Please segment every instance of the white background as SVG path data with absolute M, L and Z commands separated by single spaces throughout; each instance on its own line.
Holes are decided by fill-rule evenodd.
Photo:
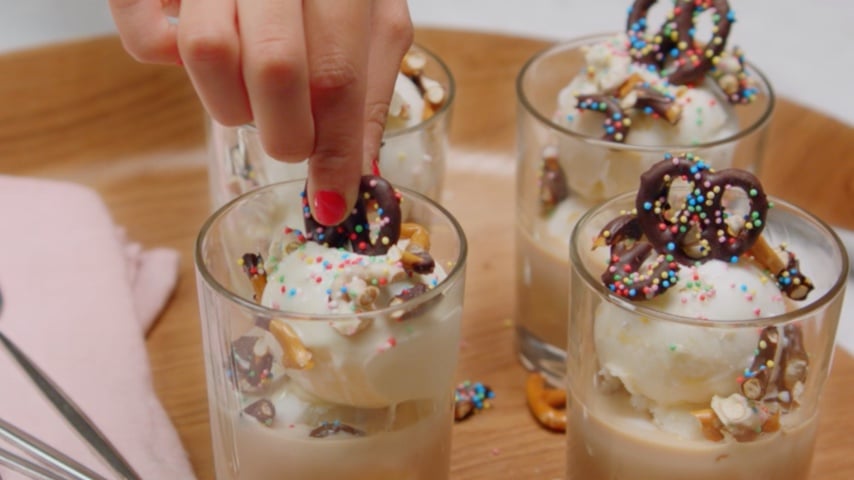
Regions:
M 744 49 L 751 61 L 765 71 L 780 94 L 790 99 L 809 105 L 848 123 L 854 125 L 854 0 L 729 0 L 738 20 L 734 26 L 731 41 Z M 506 32 L 549 39 L 565 39 L 580 35 L 621 29 L 625 22 L 625 12 L 631 0 L 409 0 L 413 20 L 417 25 L 436 26 Z M 0 52 L 75 38 L 114 32 L 106 0 L 0 0 Z

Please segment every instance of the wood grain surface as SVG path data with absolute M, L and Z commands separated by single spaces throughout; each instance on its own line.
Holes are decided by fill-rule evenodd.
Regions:
M 155 388 L 177 429 L 200 480 L 213 478 L 201 343 L 191 254 L 194 238 L 209 209 L 205 162 L 203 113 L 181 68 L 139 65 L 124 53 L 117 38 L 107 37 L 0 56 L 0 173 L 64 179 L 90 185 L 102 194 L 117 223 L 125 227 L 130 237 L 148 247 L 168 246 L 182 253 L 181 277 L 176 292 L 147 341 Z M 512 275 L 515 126 L 514 78 L 525 59 L 546 45 L 538 41 L 485 34 L 436 30 L 418 30 L 417 41 L 442 56 L 456 76 L 458 91 L 454 114 L 445 203 L 465 227 L 471 245 L 458 379 L 482 380 L 497 392 L 493 408 L 455 427 L 452 466 L 453 479 L 555 479 L 564 477 L 564 439 L 539 428 L 526 411 L 523 393 L 525 373 L 514 356 L 511 320 L 514 304 Z M 769 192 L 799 204 L 837 225 L 854 229 L 854 129 L 790 101 L 781 100 L 772 123 L 763 178 Z M 839 349 L 822 406 L 822 421 L 812 478 L 826 480 L 854 479 L 854 415 L 849 405 L 854 397 L 854 358 Z

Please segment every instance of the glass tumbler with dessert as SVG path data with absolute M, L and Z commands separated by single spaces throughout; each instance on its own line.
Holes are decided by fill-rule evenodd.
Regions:
M 818 405 L 830 367 L 848 269 L 846 252 L 835 233 L 819 219 L 785 201 L 767 196 L 756 176 L 736 168 L 716 170 L 695 154 L 668 155 L 642 174 L 638 188 L 590 210 L 576 224 L 570 248 L 572 272 L 567 358 L 568 426 L 567 479 L 579 479 L 752 479 L 807 480 L 817 431 Z
M 430 199 L 410 190 L 394 188 L 382 177 L 367 175 L 362 177 L 359 200 L 351 215 L 340 225 L 323 228 L 310 215 L 304 196 L 304 180 L 285 182 L 252 190 L 222 207 L 204 224 L 195 249 L 215 464 L 218 479 L 387 480 L 412 479 L 448 479 L 455 371 L 459 341 L 467 247 L 461 227 L 449 213 Z
M 517 351 L 524 366 L 541 373 L 552 386 L 563 385 L 571 269 L 568 254 L 570 234 L 579 217 L 590 207 L 632 188 L 637 177 L 669 151 L 694 151 L 714 168 L 738 167 L 756 172 L 763 157 L 765 133 L 774 107 L 774 94 L 766 77 L 746 60 L 740 48 L 728 46 L 727 38 L 736 17 L 725 0 L 677 2 L 657 29 L 646 19 L 656 1 L 636 0 L 630 10 L 622 33 L 584 37 L 552 46 L 531 58 L 517 76 L 518 138 L 516 229 Z M 699 38 L 705 24 L 712 24 L 709 38 Z

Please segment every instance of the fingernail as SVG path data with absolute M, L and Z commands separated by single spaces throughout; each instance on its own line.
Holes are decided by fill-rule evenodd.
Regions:
M 379 156 L 376 156 L 372 158 L 371 162 L 371 166 L 372 174 L 375 176 L 381 176 L 379 166 Z
M 322 224 L 330 226 L 339 223 L 343 218 L 347 208 L 346 201 L 344 197 L 339 193 L 334 191 L 326 191 L 322 190 L 315 193 L 313 205 L 315 219 Z

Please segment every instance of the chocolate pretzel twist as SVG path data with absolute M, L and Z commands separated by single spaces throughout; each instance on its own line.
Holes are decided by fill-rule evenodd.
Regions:
M 731 26 L 735 19 L 727 0 L 678 0 L 657 33 L 653 35 L 648 34 L 647 14 L 657 0 L 636 0 L 630 9 L 627 21 L 627 32 L 630 43 L 630 53 L 636 61 L 656 66 L 659 71 L 666 71 L 666 77 L 671 84 L 680 85 L 700 82 L 706 73 L 710 71 L 717 62 L 725 48 Z M 714 10 L 712 34 L 712 38 L 705 44 L 698 43 L 695 38 L 697 16 L 708 10 Z
M 383 255 L 400 239 L 401 223 L 400 195 L 388 181 L 381 177 L 372 175 L 363 175 L 360 180 L 359 197 L 350 215 L 337 226 L 323 226 L 310 213 L 307 196 L 304 192 L 302 201 L 306 233 L 306 238 L 333 248 L 343 248 L 349 243 L 354 252 L 367 255 Z M 372 232 L 370 215 L 376 216 L 378 226 L 376 234 Z
M 701 160 L 690 153 L 674 157 L 668 154 L 664 160 L 654 165 L 641 176 L 641 184 L 636 198 L 637 218 L 643 232 L 657 250 L 671 255 L 677 262 L 688 265 L 713 259 L 734 261 L 754 244 L 762 233 L 769 205 L 766 196 L 758 179 L 748 172 L 735 169 L 727 169 L 716 172 Z M 744 226 L 737 232 L 733 233 L 726 220 L 730 214 L 723 204 L 724 193 L 731 188 L 743 190 L 750 204 L 750 211 L 744 219 Z M 689 190 L 683 204 L 672 213 L 669 197 L 672 184 L 677 178 L 689 183 Z
M 645 241 L 641 241 L 642 231 L 635 215 L 625 214 L 614 219 L 603 228 L 598 237 L 596 245 L 604 244 L 611 247 L 609 265 L 601 277 L 604 284 L 615 294 L 631 299 L 648 299 L 660 294 L 677 283 L 679 266 L 667 256 L 655 253 L 653 245 Z M 655 255 L 652 261 L 648 261 L 651 255 Z

